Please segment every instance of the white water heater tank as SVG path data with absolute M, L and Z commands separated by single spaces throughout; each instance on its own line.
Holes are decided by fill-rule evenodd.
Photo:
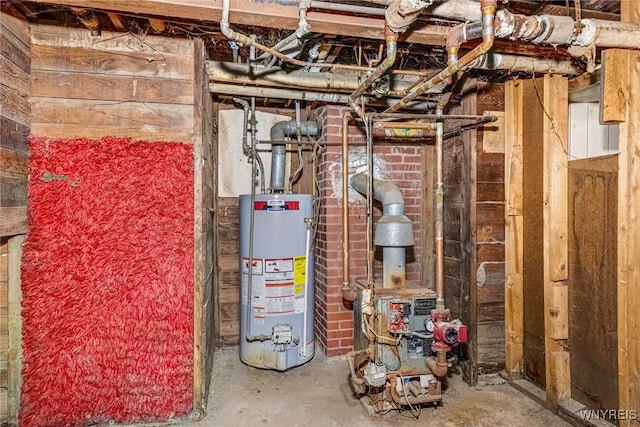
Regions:
M 255 367 L 283 371 L 310 361 L 314 354 L 314 327 L 313 248 L 311 224 L 313 216 L 313 199 L 311 195 L 286 194 L 257 194 L 252 206 L 250 195 L 240 195 L 240 256 L 241 290 L 240 357 L 244 363 Z M 250 263 L 251 214 L 253 210 L 254 217 L 252 267 Z

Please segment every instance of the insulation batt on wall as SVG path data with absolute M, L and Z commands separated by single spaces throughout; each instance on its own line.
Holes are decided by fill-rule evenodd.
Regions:
M 37 137 L 30 140 L 29 209 L 29 227 L 22 266 L 24 367 L 20 421 L 23 426 L 99 424 L 112 421 L 121 422 L 165 420 L 186 415 L 192 410 L 193 370 L 193 147 L 182 143 L 138 142 L 118 138 L 57 140 Z

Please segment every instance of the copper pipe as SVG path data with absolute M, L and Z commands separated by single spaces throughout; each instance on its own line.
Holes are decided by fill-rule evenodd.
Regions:
M 433 130 L 437 130 L 437 123 L 429 123 L 407 122 L 379 122 L 375 124 L 375 128 L 386 129 L 409 129 Z
M 430 356 L 425 362 L 427 366 L 433 374 L 438 377 L 442 377 L 446 376 L 448 369 L 448 365 L 446 355 L 446 351 L 438 351 L 436 357 Z
M 444 309 L 444 205 L 443 207 L 444 197 L 443 166 L 443 137 L 444 131 L 442 122 L 436 122 L 437 126 L 435 144 L 436 167 L 435 188 L 435 250 L 436 266 L 435 270 L 436 292 L 436 301 L 437 305 Z M 436 110 L 437 114 L 442 114 L 444 105 L 439 104 Z
M 390 383 L 390 388 L 389 388 L 391 396 L 394 402 L 399 405 L 409 405 L 407 404 L 415 405 L 436 402 L 442 401 L 442 394 L 425 394 L 421 396 L 414 397 L 404 396 L 399 395 L 396 389 L 396 385 L 398 380 L 398 376 L 394 376 L 389 379 Z
M 454 74 L 469 65 L 472 61 L 488 52 L 493 45 L 495 37 L 495 32 L 494 23 L 497 4 L 497 0 L 481 0 L 483 32 L 483 42 L 464 56 L 453 63 L 428 80 L 420 84 L 410 93 L 403 98 L 398 102 L 383 112 L 390 113 L 398 111 L 436 85 L 445 81 Z M 449 52 L 449 58 L 452 58 L 452 52 Z
M 361 95 L 379 78 L 394 65 L 396 59 L 398 34 L 392 31 L 387 24 L 385 27 L 385 35 L 387 56 L 382 62 L 353 93 L 349 96 L 349 103 L 356 102 L 356 99 Z
M 341 291 L 343 299 L 350 302 L 355 301 L 357 294 L 355 289 L 350 282 L 349 259 L 349 218 L 348 195 L 348 125 L 351 115 L 349 111 L 344 111 L 342 119 L 342 231 L 343 237 L 342 241 L 343 259 L 343 271 Z

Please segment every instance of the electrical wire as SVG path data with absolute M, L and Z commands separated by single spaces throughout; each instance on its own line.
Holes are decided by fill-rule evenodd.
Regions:
M 407 395 L 406 387 L 404 382 L 404 378 L 401 373 L 398 372 L 397 375 L 400 377 L 401 383 L 402 388 L 405 399 L 407 402 L 410 408 L 411 414 L 415 419 L 419 418 L 421 414 L 421 410 L 419 406 L 416 410 L 413 406 L 409 400 L 408 393 Z

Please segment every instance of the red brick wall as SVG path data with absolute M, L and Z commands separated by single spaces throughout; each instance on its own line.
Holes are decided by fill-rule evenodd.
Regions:
M 320 141 L 329 144 L 320 161 L 318 182 L 319 188 L 318 201 L 321 207 L 316 242 L 316 335 L 326 354 L 332 356 L 347 353 L 353 347 L 353 313 L 349 304 L 342 299 L 340 289 L 342 282 L 342 226 L 341 171 L 342 159 L 340 146 L 342 114 L 348 108 L 340 106 L 325 106 L 315 111 L 316 118 L 323 125 Z M 420 265 L 420 247 L 422 200 L 422 149 L 421 145 L 380 142 L 376 141 L 374 156 L 378 158 L 379 174 L 375 174 L 376 178 L 391 181 L 399 187 L 404 196 L 406 214 L 414 223 L 415 246 L 407 251 L 407 281 L 419 282 L 421 276 Z M 366 202 L 364 197 L 353 192 L 349 209 L 350 217 L 350 281 L 366 280 Z M 365 133 L 354 124 L 349 127 L 350 158 L 351 174 L 359 164 L 364 164 L 364 153 Z M 379 279 L 383 275 L 381 258 L 374 263 L 374 278 Z M 374 211 L 374 222 L 380 217 L 381 209 Z M 354 160 L 362 160 L 357 166 L 353 164 Z

